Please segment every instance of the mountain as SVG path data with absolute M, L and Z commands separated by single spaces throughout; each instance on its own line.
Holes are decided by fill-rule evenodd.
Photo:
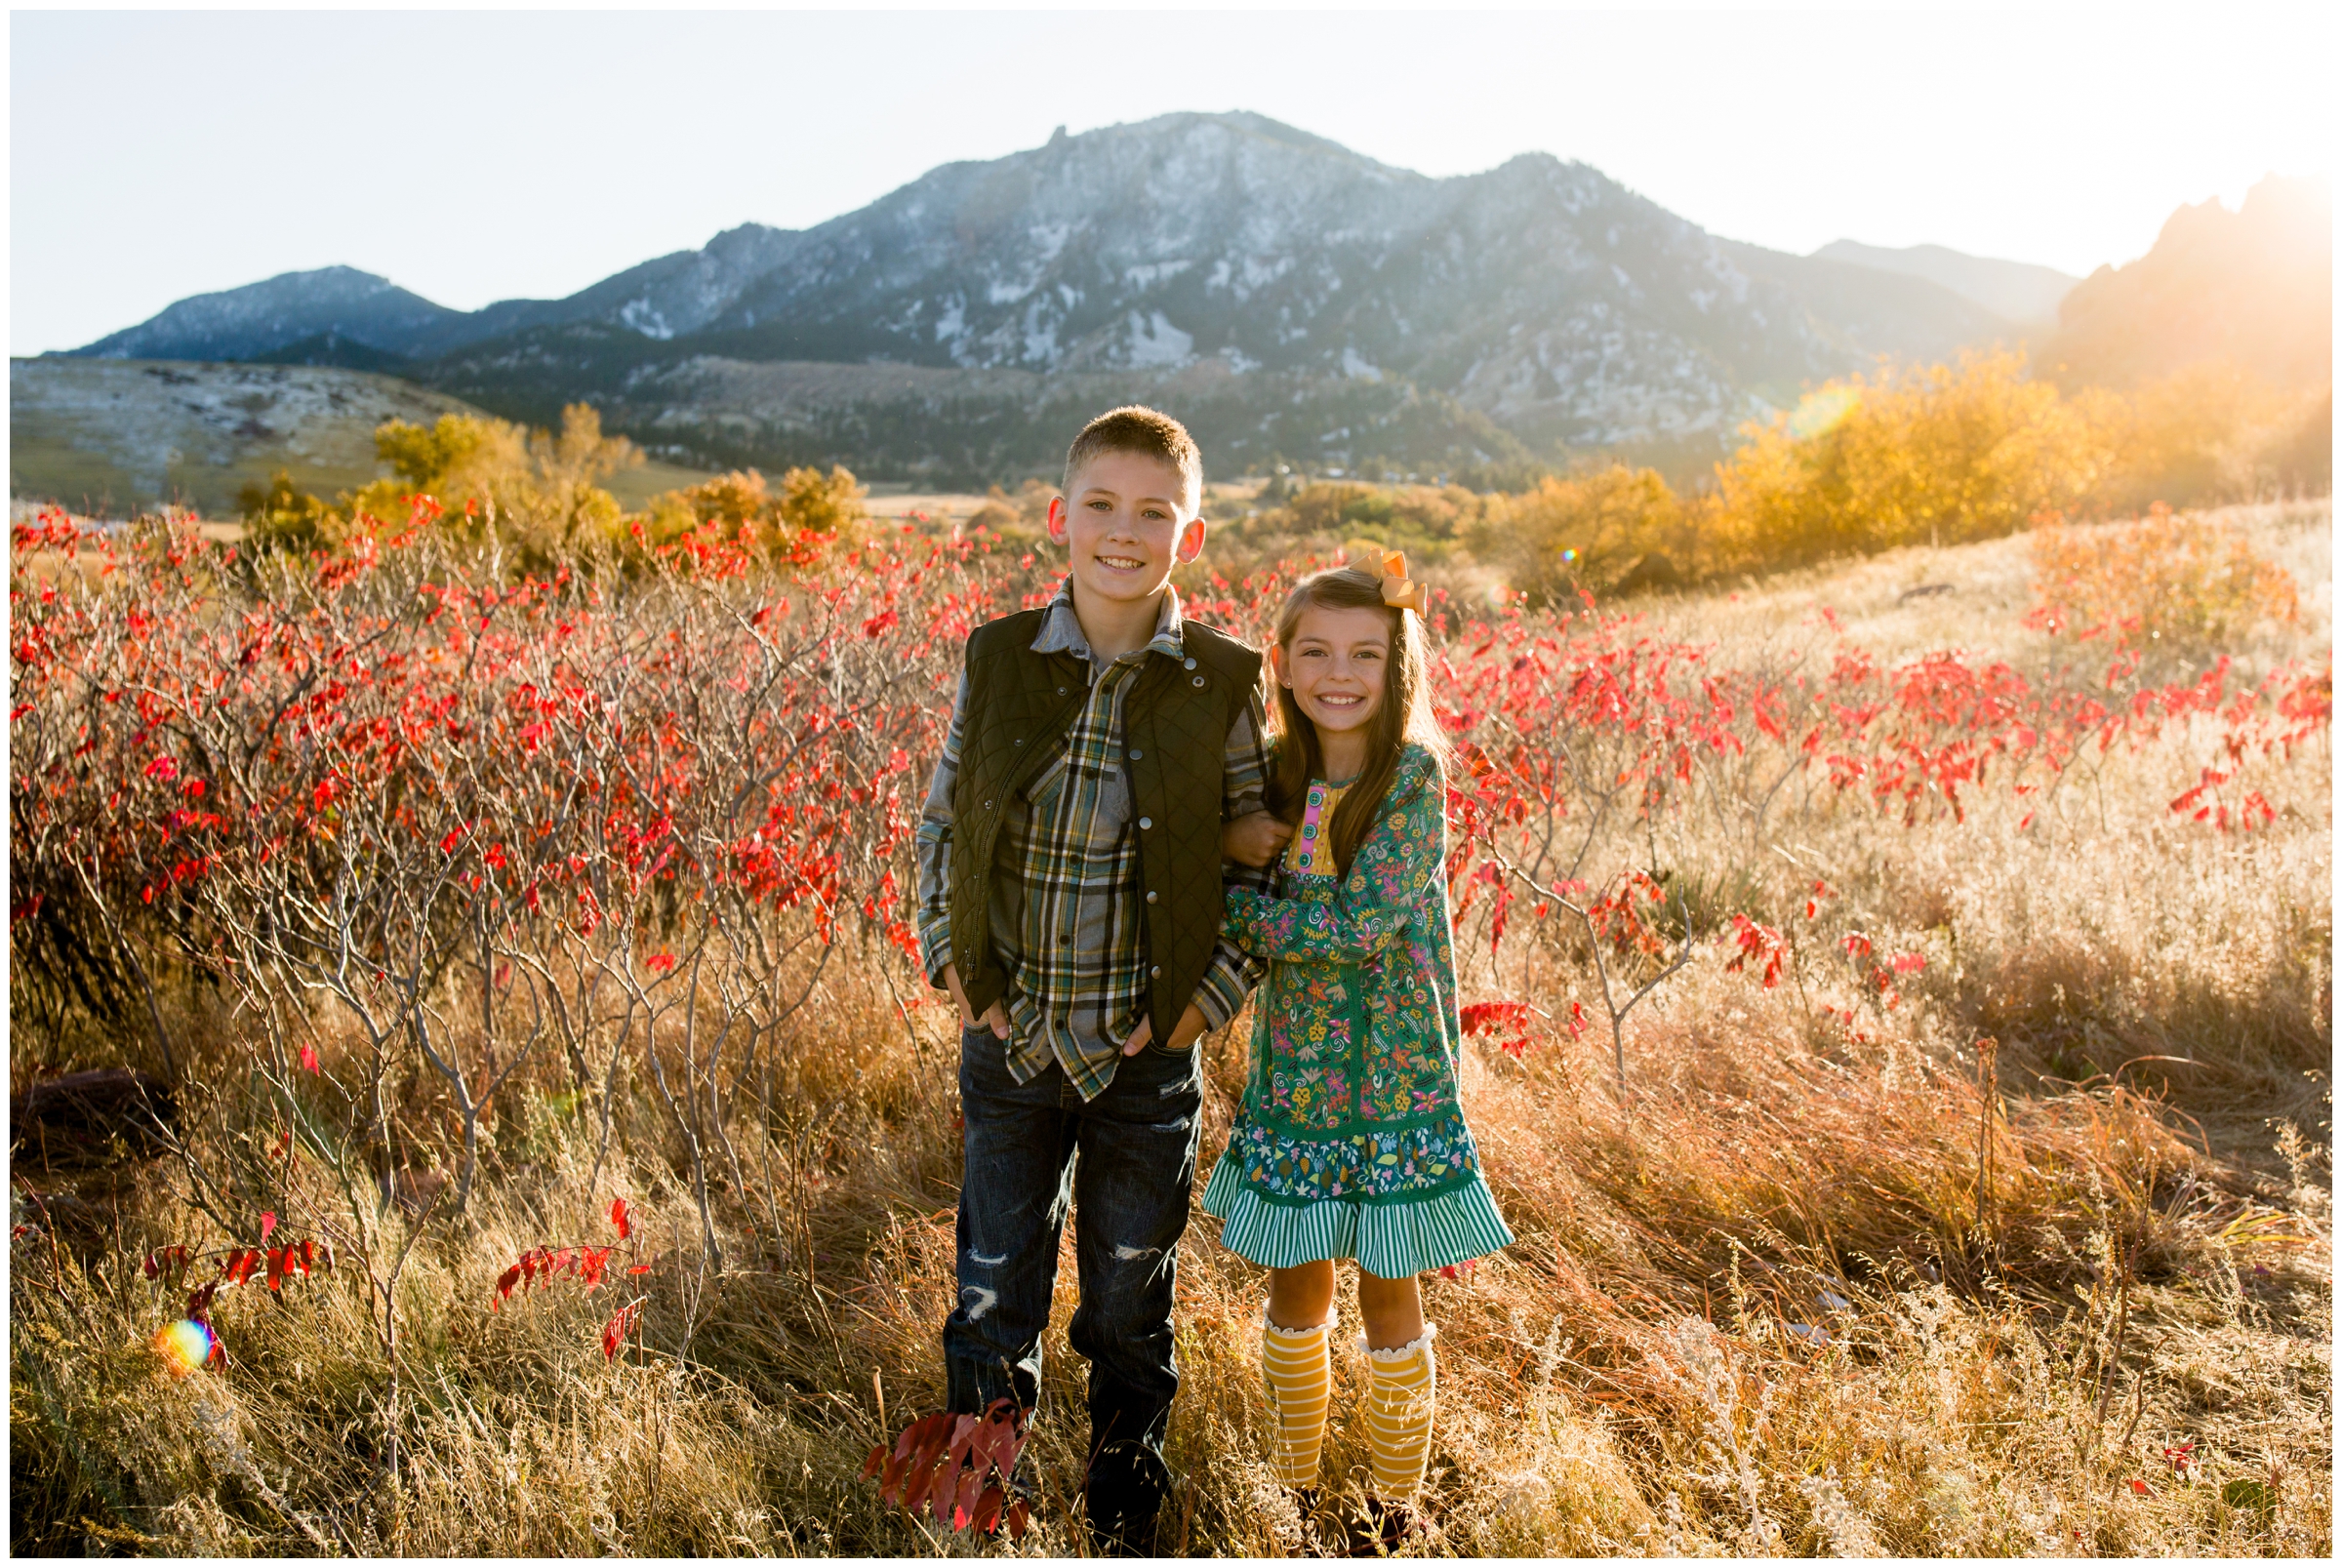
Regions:
M 863 209 L 801 231 L 748 224 L 621 273 L 563 301 L 506 301 L 473 313 L 449 312 L 362 273 L 300 274 L 182 303 L 77 353 L 359 358 L 358 348 L 413 360 L 403 374 L 504 414 L 542 421 L 564 400 L 588 396 L 615 427 L 692 459 L 775 462 L 785 453 L 856 462 L 868 471 L 995 478 L 1045 468 L 1062 450 L 1071 408 L 1134 395 L 1177 395 L 1176 413 L 1229 430 L 1215 461 L 1254 464 L 1281 452 L 1310 465 L 1445 467 L 1610 446 L 1704 458 L 1748 418 L 1793 403 L 1802 386 L 1891 353 L 1934 356 L 2015 334 L 2014 324 L 1935 281 L 1722 241 L 1585 165 L 1528 153 L 1481 174 L 1436 179 L 1392 167 L 1254 113 L 1176 114 L 1069 137 L 993 161 L 946 164 Z M 324 296 L 347 297 L 400 303 L 364 318 Z
M 2329 386 L 2332 373 L 2332 221 L 2330 191 L 2322 181 L 2272 176 L 2250 188 L 2237 213 L 2229 213 L 2216 198 L 2176 210 L 2146 256 L 2120 268 L 2103 265 L 2074 289 L 2061 305 L 2059 330 L 2036 357 L 2063 382 L 2128 385 L 2209 361 L 2248 370 L 2282 387 Z
M 1973 257 L 1942 246 L 1924 245 L 1896 249 L 1870 246 L 1840 238 L 1813 253 L 1814 259 L 1926 279 L 2019 326 L 2054 326 L 2059 303 L 2080 280 L 2044 265 Z
M 251 360 L 303 339 L 329 334 L 368 347 L 399 353 L 465 315 L 399 288 L 382 277 L 346 266 L 333 266 L 310 271 L 286 273 L 260 283 L 179 301 L 144 323 L 108 336 L 73 352 L 78 356 L 160 360 Z

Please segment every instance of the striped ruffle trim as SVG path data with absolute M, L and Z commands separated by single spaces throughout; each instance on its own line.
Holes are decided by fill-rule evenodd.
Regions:
M 1479 1180 L 1421 1200 L 1363 1204 L 1345 1199 L 1327 1199 L 1300 1206 L 1274 1205 L 1244 1185 L 1234 1159 L 1223 1159 L 1215 1168 L 1202 1200 L 1203 1211 L 1223 1220 L 1222 1243 L 1249 1260 L 1266 1267 L 1289 1267 L 1312 1262 L 1350 1258 L 1378 1278 L 1397 1279 L 1488 1255 L 1514 1241 L 1484 1182 Z

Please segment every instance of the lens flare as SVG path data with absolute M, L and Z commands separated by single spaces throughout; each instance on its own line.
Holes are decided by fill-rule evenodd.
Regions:
M 175 1374 L 182 1376 L 202 1366 L 212 1355 L 216 1340 L 213 1332 L 207 1324 L 191 1319 L 182 1319 L 159 1330 L 151 1343 Z
M 1787 422 L 1791 435 L 1797 439 L 1809 439 L 1826 433 L 1852 413 L 1861 396 L 1855 388 L 1839 385 L 1828 387 L 1803 395 Z

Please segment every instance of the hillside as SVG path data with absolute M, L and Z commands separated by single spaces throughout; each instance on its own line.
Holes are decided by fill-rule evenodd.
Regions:
M 295 275 L 182 304 L 78 353 L 298 359 L 396 369 L 505 414 L 537 417 L 571 396 L 591 395 L 627 430 L 702 457 L 777 462 L 795 450 L 747 407 L 704 399 L 733 379 L 722 364 L 893 364 L 946 372 L 1094 377 L 1107 401 L 1217 363 L 1203 383 L 1283 377 L 1198 407 L 1197 419 L 1241 421 L 1273 403 L 1280 427 L 1252 441 L 1323 465 L 1449 465 L 1474 448 L 1498 459 L 1475 416 L 1538 456 L 1621 444 L 1708 456 L 1743 420 L 1882 352 L 1935 356 L 2012 335 L 2010 323 L 1933 282 L 1724 242 L 1585 165 L 1531 153 L 1480 174 L 1437 180 L 1389 166 L 1256 114 L 1176 114 L 1069 137 L 998 160 L 947 164 L 858 211 L 798 232 L 745 223 L 697 250 L 653 260 L 560 302 L 507 301 L 469 314 L 438 310 L 376 278 L 366 294 L 345 270 Z M 1044 468 L 1063 449 L 1059 422 L 1015 433 L 993 414 L 997 383 L 973 373 L 874 422 L 912 422 L 916 439 L 880 442 L 887 462 L 938 473 L 969 453 L 1011 470 Z M 813 425 L 853 430 L 874 418 L 861 396 L 810 413 Z
M 2055 326 L 2059 303 L 2080 280 L 2056 269 L 2037 264 L 1975 257 L 1935 244 L 1886 249 L 1840 238 L 1813 253 L 1814 260 L 1846 263 L 1928 280 L 2022 327 Z
M 379 478 L 372 431 L 389 418 L 428 423 L 443 414 L 480 412 L 460 399 L 390 377 L 342 369 L 254 364 L 151 363 L 136 360 L 44 358 L 10 362 L 10 496 L 63 503 L 99 516 L 115 516 L 170 501 L 215 515 L 233 515 L 239 490 L 287 468 L 302 488 L 330 497 Z M 608 487 L 629 504 L 699 476 L 666 463 L 615 475 Z
M 2234 214 L 2214 199 L 2174 212 L 2147 256 L 2120 267 L 2103 266 L 2075 288 L 2060 306 L 2060 328 L 2039 355 L 2040 362 L 2066 383 L 2128 385 L 2209 361 L 2252 371 L 2278 386 L 2306 389 L 2330 385 L 2332 367 L 2332 221 L 2330 192 L 2322 182 L 2271 177 L 2254 186 Z

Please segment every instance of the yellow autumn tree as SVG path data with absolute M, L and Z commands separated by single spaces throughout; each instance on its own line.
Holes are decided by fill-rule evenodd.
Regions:
M 849 470 L 836 465 L 826 472 L 806 466 L 785 471 L 777 494 L 759 469 L 734 470 L 654 498 L 643 512 L 620 525 L 630 548 L 662 545 L 692 530 L 713 526 L 729 538 L 746 528 L 757 543 L 786 552 L 797 550 L 808 535 L 832 540 L 847 537 L 866 516 L 866 491 Z
M 1893 368 L 1828 383 L 1770 424 L 1744 427 L 1745 446 L 1718 467 L 1710 541 L 1724 566 L 1764 569 L 1915 543 L 1947 544 L 2004 535 L 2039 516 L 2075 508 L 2091 498 L 2111 461 L 2101 431 L 2049 383 L 2028 380 L 2018 352 L 1963 354 L 1958 363 Z
M 792 467 L 784 473 L 773 511 L 776 522 L 788 535 L 806 533 L 833 537 L 840 536 L 866 515 L 864 505 L 866 493 L 852 472 L 841 466 L 832 466 L 826 474 L 815 467 Z
M 1689 544 L 1684 505 L 1660 474 L 1650 468 L 1614 464 L 1567 478 L 1548 477 L 1499 509 L 1493 507 L 1472 530 L 1474 555 L 1500 567 L 1512 587 L 1528 593 L 1533 606 L 1568 601 L 1581 587 L 1601 596 L 1625 586 L 1668 585 L 1679 580 Z
M 468 526 L 517 549 L 524 565 L 537 566 L 610 543 L 623 508 L 599 481 L 642 462 L 642 453 L 626 438 L 604 435 L 597 410 L 582 402 L 564 407 L 559 430 L 530 429 L 499 419 L 447 414 L 427 427 L 393 419 L 375 430 L 377 457 L 393 473 L 345 499 L 350 509 L 388 519 L 404 516 L 407 495 L 427 493 L 454 518 L 469 511 Z

